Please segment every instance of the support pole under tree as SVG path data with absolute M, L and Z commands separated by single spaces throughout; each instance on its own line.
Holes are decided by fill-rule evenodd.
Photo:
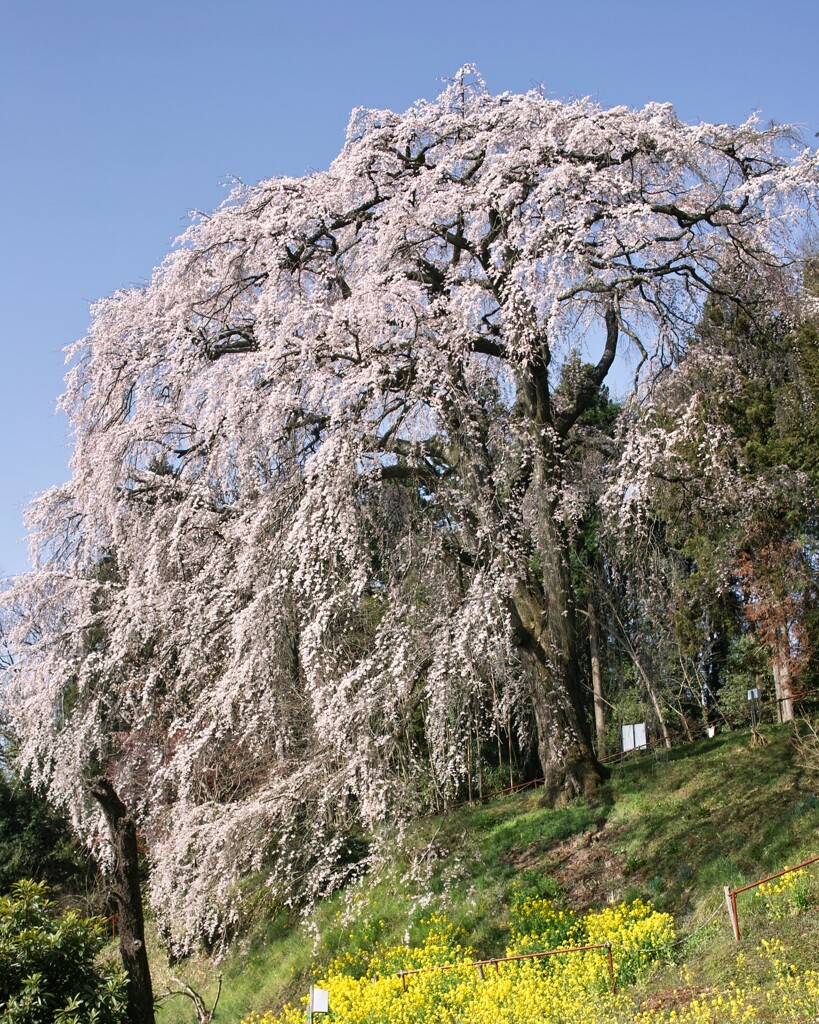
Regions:
M 605 704 L 603 696 L 602 677 L 599 646 L 599 631 L 595 608 L 591 594 L 589 594 L 587 604 L 589 639 L 590 664 L 594 701 L 594 712 L 596 747 L 596 754 L 599 759 L 606 755 L 605 745 Z
M 110 893 L 117 918 L 121 959 L 128 977 L 127 1021 L 131 1024 L 155 1024 L 153 993 L 146 947 L 141 893 L 139 881 L 136 825 L 109 780 L 100 777 L 92 785 L 90 791 L 102 810 L 109 830 L 114 856 Z
M 736 893 L 731 890 L 729 886 L 725 886 L 724 889 L 726 903 L 730 921 L 734 936 L 735 942 L 740 943 L 740 938 L 736 901 Z

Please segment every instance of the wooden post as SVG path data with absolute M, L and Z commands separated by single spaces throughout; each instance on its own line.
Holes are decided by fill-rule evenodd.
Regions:
M 611 984 L 611 990 L 612 994 L 616 994 L 616 986 L 613 962 L 612 947 L 611 942 L 606 943 L 608 966 Z
M 740 941 L 740 934 L 738 925 L 738 921 L 736 901 L 736 894 L 731 890 L 729 886 L 724 887 L 726 903 L 735 940 L 738 944 Z

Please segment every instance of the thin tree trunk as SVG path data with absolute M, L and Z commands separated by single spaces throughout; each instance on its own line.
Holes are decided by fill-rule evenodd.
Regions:
M 612 604 L 611 608 L 617 623 L 622 645 L 635 667 L 637 673 L 642 682 L 653 708 L 663 737 L 664 744 L 668 750 L 672 747 L 671 738 L 663 716 L 659 693 L 651 678 L 642 663 L 625 629 L 622 620 Z
M 779 722 L 788 722 L 794 720 L 794 713 L 788 639 L 786 627 L 780 627 L 777 631 L 775 647 L 772 658 L 772 667 L 777 703 L 777 717 Z
M 632 648 L 631 655 L 635 668 L 643 682 L 662 732 L 664 744 L 667 749 L 671 749 L 672 745 L 671 737 L 663 717 L 659 694 L 657 689 L 636 653 Z
M 682 707 L 681 698 L 679 694 L 678 694 L 676 706 L 669 702 L 669 706 L 679 718 L 688 742 L 693 742 L 694 738 L 689 725 L 687 717 Z
M 141 893 L 139 881 L 136 827 L 125 806 L 108 780 L 100 777 L 91 787 L 91 793 L 101 807 L 108 826 L 114 853 L 114 861 L 111 894 L 115 907 L 119 937 L 120 954 L 128 979 L 128 994 L 127 1017 L 129 1024 L 155 1024 L 153 993 L 146 947 Z
M 475 728 L 475 741 L 476 739 L 475 757 L 477 768 L 477 775 L 479 800 L 483 800 L 484 795 L 483 786 L 483 763 L 481 753 L 481 749 L 479 727 L 476 721 Z
M 472 759 L 471 734 L 471 724 L 467 731 L 467 748 L 466 752 L 467 756 L 467 775 L 468 797 L 468 801 L 471 805 L 473 798 Z
M 590 663 L 592 685 L 594 700 L 594 710 L 596 745 L 596 751 L 598 758 L 605 756 L 605 702 L 603 697 L 602 680 L 599 646 L 599 628 L 593 601 L 589 594 L 587 606 L 589 633 Z

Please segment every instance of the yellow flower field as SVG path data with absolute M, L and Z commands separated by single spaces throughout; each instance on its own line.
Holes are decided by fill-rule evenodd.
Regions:
M 510 941 L 506 953 L 513 956 L 556 948 L 611 943 L 618 992 L 611 991 L 606 948 L 475 967 L 475 952 L 459 944 L 455 927 L 442 915 L 432 915 L 424 922 L 428 933 L 420 946 L 374 946 L 373 950 L 348 953 L 331 962 L 318 986 L 329 990 L 331 1024 L 603 1024 L 722 1024 L 726 1022 L 805 1024 L 819 1020 L 819 972 L 799 972 L 786 961 L 781 943 L 764 940 L 757 951 L 768 960 L 775 984 L 764 991 L 757 986 L 732 983 L 725 992 L 696 992 L 682 970 L 680 988 L 652 1009 L 639 1007 L 630 989 L 654 964 L 670 962 L 676 940 L 673 919 L 640 899 L 579 915 L 557 908 L 551 900 L 530 897 L 516 900 L 511 909 Z M 280 1013 L 251 1014 L 242 1024 L 304 1024 L 306 1007 L 290 1005 Z M 419 971 L 402 977 L 398 972 Z

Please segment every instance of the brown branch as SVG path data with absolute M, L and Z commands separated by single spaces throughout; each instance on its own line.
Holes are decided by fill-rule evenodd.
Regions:
M 564 436 L 580 417 L 593 403 L 615 359 L 619 335 L 619 318 L 613 305 L 605 312 L 606 334 L 606 343 L 602 354 L 597 364 L 588 370 L 578 388 L 571 406 L 559 414 L 555 419 L 555 428 L 560 436 Z

